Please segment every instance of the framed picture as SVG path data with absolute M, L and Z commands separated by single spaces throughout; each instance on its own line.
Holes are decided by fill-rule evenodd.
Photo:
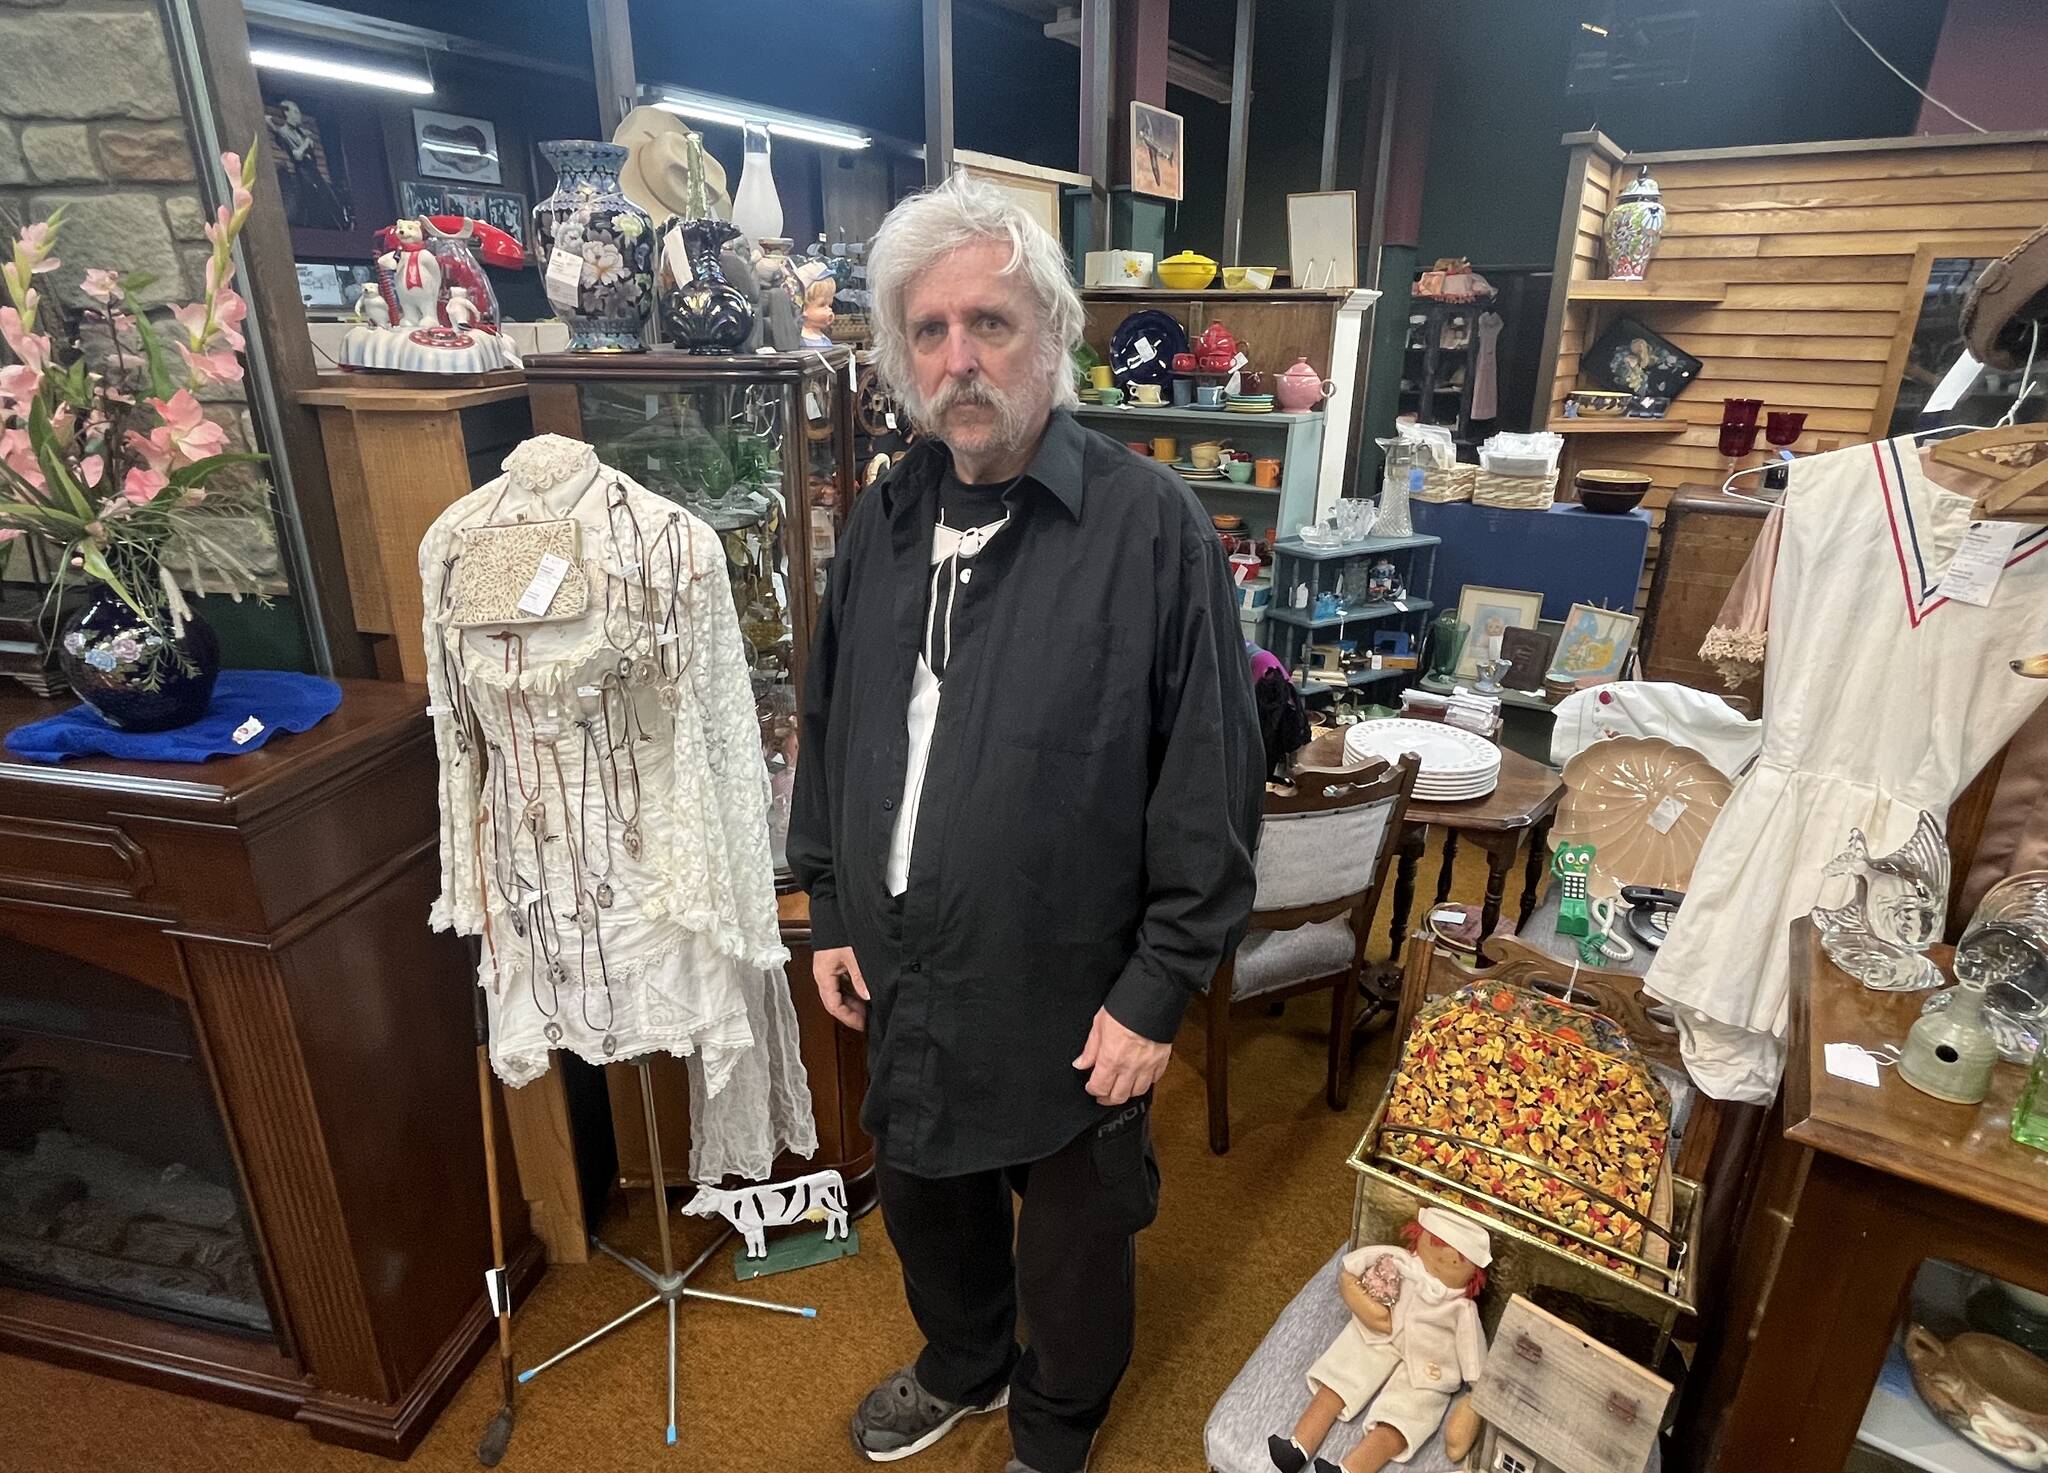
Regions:
M 1595 683 L 1619 678 L 1632 649 L 1640 621 L 1636 615 L 1575 603 L 1566 617 L 1548 677 Z
M 1502 684 L 1511 690 L 1532 692 L 1540 689 L 1550 664 L 1553 647 L 1552 636 L 1540 629 L 1508 628 L 1502 633 L 1500 657 L 1508 662 L 1508 669 L 1499 676 Z
M 488 120 L 415 108 L 413 114 L 418 173 L 427 178 L 455 180 L 478 184 L 500 184 L 502 179 L 495 126 Z
M 1290 282 L 1294 287 L 1311 289 L 1354 288 L 1358 285 L 1357 196 L 1355 190 L 1289 194 L 1287 200 Z
M 488 191 L 482 190 L 446 188 L 442 190 L 444 206 L 442 213 L 450 215 L 460 215 L 473 220 L 486 220 Z
M 447 214 L 446 192 L 442 186 L 418 181 L 405 181 L 400 186 L 400 212 L 403 218 Z
M 323 135 L 320 120 L 291 98 L 283 98 L 265 107 L 265 118 L 288 225 L 296 229 L 348 232 L 354 229 L 354 209 L 343 151 Z
M 525 197 L 519 194 L 492 191 L 486 193 L 484 199 L 485 211 L 482 217 L 487 223 L 503 231 L 522 246 L 526 246 L 528 227 L 528 212 Z
M 1476 679 L 1478 659 L 1501 657 L 1503 635 L 1510 629 L 1536 630 L 1541 616 L 1542 596 L 1539 592 L 1507 590 L 1467 584 L 1460 592 L 1458 617 L 1469 629 L 1454 675 L 1458 679 Z
M 1698 376 L 1702 362 L 1631 317 L 1619 315 L 1582 356 L 1580 366 L 1581 386 L 1651 397 L 1675 398 Z
M 1130 135 L 1132 189 L 1138 193 L 1182 200 L 1184 188 L 1184 133 L 1182 116 L 1133 99 L 1131 104 Z

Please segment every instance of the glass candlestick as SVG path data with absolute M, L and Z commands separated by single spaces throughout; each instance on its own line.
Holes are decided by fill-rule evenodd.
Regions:
M 2048 1153 L 2048 1041 L 2044 1043 L 2033 1060 L 2028 1076 L 2012 1112 L 2011 1137 L 2016 1142 Z

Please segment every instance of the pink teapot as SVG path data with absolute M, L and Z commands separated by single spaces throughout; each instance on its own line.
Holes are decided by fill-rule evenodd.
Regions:
M 1335 382 L 1320 378 L 1304 355 L 1297 358 L 1290 368 L 1274 376 L 1274 386 L 1279 408 L 1286 412 L 1303 412 L 1311 409 L 1336 390 Z

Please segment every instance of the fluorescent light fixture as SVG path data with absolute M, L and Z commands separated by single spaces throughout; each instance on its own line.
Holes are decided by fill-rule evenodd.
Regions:
M 826 120 L 733 99 L 668 87 L 651 87 L 642 95 L 650 97 L 652 105 L 688 119 L 738 128 L 750 124 L 764 127 L 774 136 L 852 151 L 870 148 L 874 140 L 865 132 Z
M 256 67 L 420 95 L 432 95 L 435 90 L 432 80 L 418 75 L 318 57 L 300 55 L 264 46 L 251 47 L 251 60 Z

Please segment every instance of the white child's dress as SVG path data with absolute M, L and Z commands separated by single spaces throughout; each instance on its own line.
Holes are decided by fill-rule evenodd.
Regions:
M 1803 459 L 1792 466 L 1771 593 L 1762 752 L 1709 833 L 1681 908 L 1645 979 L 1646 991 L 1675 1006 L 1687 1069 L 1708 1095 L 1768 1103 L 1782 1075 L 1789 971 L 1788 926 L 1819 903 L 1840 904 L 1843 881 L 1824 881 L 1823 869 L 1860 826 L 1875 854 L 1889 853 L 1910 837 L 1922 808 L 1943 820 L 1951 802 L 2048 694 L 2048 684 L 2014 675 L 2008 662 L 2048 645 L 2048 527 L 2025 527 L 1985 608 L 1949 600 L 1942 591 L 1942 575 L 1970 526 L 1971 500 L 1928 481 L 1910 437 Z

